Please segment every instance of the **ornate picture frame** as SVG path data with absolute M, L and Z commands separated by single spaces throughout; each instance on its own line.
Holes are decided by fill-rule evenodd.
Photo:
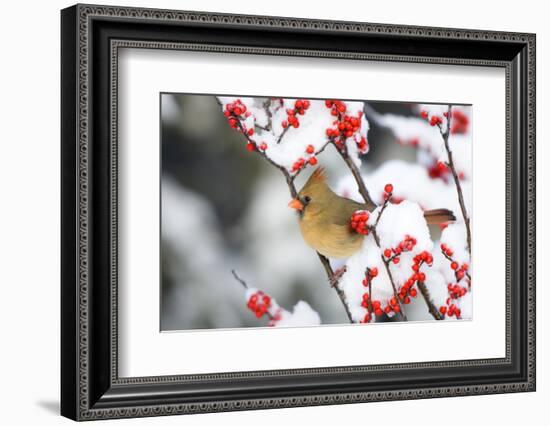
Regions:
M 76 5 L 61 12 L 62 84 L 62 184 L 62 266 L 61 299 L 62 339 L 61 414 L 75 420 L 84 420 L 257 409 L 529 391 L 535 391 L 535 34 L 345 22 L 87 5 Z M 117 129 L 118 51 L 126 46 L 138 49 L 186 50 L 246 54 L 493 67 L 505 69 L 506 79 L 506 313 L 506 356 L 502 358 L 393 364 L 142 377 L 118 377 L 118 302 Z

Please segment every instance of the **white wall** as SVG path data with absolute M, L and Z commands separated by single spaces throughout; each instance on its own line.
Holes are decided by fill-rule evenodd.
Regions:
M 66 1 L 52 0 L 47 2 L 31 1 L 7 2 L 2 5 L 0 65 L 0 219 L 0 339 L 0 416 L 3 424 L 67 424 L 68 420 L 58 417 L 59 369 L 59 46 L 59 9 L 72 4 Z M 252 425 L 299 424 L 315 417 L 315 423 L 331 425 L 350 420 L 376 424 L 391 422 L 419 425 L 438 423 L 450 426 L 472 424 L 483 418 L 500 425 L 519 424 L 544 414 L 542 406 L 550 400 L 550 379 L 548 366 L 549 316 L 544 307 L 550 295 L 542 272 L 549 253 L 544 238 L 549 236 L 545 218 L 549 216 L 548 200 L 542 197 L 550 184 L 548 167 L 544 167 L 549 154 L 547 143 L 550 135 L 544 123 L 550 112 L 548 91 L 550 30 L 543 2 L 534 0 L 485 2 L 464 0 L 459 2 L 423 1 L 373 1 L 356 0 L 344 2 L 280 0 L 274 2 L 211 0 L 109 1 L 103 4 L 119 4 L 136 6 L 365 21 L 373 22 L 537 32 L 538 162 L 538 263 L 539 267 L 538 312 L 538 389 L 536 393 L 292 409 L 120 421 L 133 424 L 182 424 L 194 425 L 235 424 Z

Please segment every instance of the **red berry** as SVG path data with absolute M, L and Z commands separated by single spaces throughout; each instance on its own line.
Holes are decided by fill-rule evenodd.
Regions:
M 283 121 L 281 124 L 283 128 L 287 128 L 288 127 L 288 123 L 287 121 Z
M 248 130 L 247 133 L 250 137 L 251 136 L 254 134 L 254 128 L 253 130 L 252 128 Z
M 267 149 L 267 145 L 264 141 L 264 143 L 261 143 L 260 148 L 261 150 L 265 150 Z
M 396 257 L 393 258 L 392 261 L 394 264 L 398 264 L 400 262 L 400 258 L 396 256 Z
M 454 261 L 453 261 L 450 266 L 452 268 L 450 269 L 457 270 L 458 268 L 458 263 Z
M 444 315 L 445 315 L 445 314 L 447 311 L 447 307 L 445 306 L 441 306 L 439 309 L 440 313 Z
M 409 290 L 411 291 L 409 292 L 411 297 L 416 297 L 417 295 L 417 290 L 413 288 L 414 289 Z
M 252 143 L 247 143 L 246 147 L 248 151 L 255 151 L 255 145 Z
M 314 153 L 315 151 L 315 149 L 313 145 L 308 145 L 306 148 L 306 152 L 310 154 Z
M 370 276 L 374 278 L 375 277 L 378 275 L 378 269 L 376 267 L 372 267 L 374 268 L 370 269 L 370 273 L 369 271 Z
M 316 165 L 317 163 L 318 162 L 316 157 L 311 157 L 308 161 L 310 165 Z
M 393 185 L 391 184 L 386 184 L 384 188 L 384 191 L 389 194 L 393 192 Z
M 427 119 L 428 117 L 428 112 L 424 110 L 422 110 L 420 114 L 423 119 Z
M 385 249 L 384 252 L 384 256 L 387 258 L 391 257 L 391 250 L 389 249 Z

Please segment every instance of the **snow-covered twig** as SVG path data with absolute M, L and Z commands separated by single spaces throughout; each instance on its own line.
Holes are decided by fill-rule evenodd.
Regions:
M 321 320 L 317 312 L 312 309 L 306 302 L 300 301 L 295 305 L 292 312 L 281 307 L 273 297 L 261 290 L 249 287 L 247 283 L 237 274 L 235 270 L 231 270 L 232 274 L 237 281 L 245 288 L 245 299 L 248 307 L 258 319 L 265 315 L 269 318 L 268 326 L 273 327 L 304 326 L 321 325 Z
M 447 166 L 451 171 L 457 192 L 457 194 L 466 230 L 468 250 L 471 255 L 471 239 L 470 220 L 466 208 L 464 200 L 463 193 L 458 174 L 457 173 L 453 159 L 453 154 L 449 145 L 450 127 L 452 116 L 452 105 L 449 105 L 447 112 L 447 121 L 445 131 L 440 123 L 437 124 L 443 139 L 444 145 L 448 158 Z

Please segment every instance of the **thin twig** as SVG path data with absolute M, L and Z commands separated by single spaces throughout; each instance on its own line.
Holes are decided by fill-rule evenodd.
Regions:
M 246 289 L 248 289 L 249 288 L 246 282 L 237 274 L 236 270 L 232 269 L 231 272 L 235 279 Z
M 372 199 L 366 186 L 362 178 L 358 167 L 353 161 L 347 152 L 347 150 L 342 150 L 335 146 L 336 150 L 338 151 L 350 170 L 357 184 L 359 192 L 363 198 L 369 210 L 376 208 L 376 204 Z
M 347 303 L 345 294 L 340 288 L 337 281 L 333 286 L 345 309 L 348 318 L 351 324 L 355 322 L 353 319 Z M 321 262 L 330 281 L 334 280 L 334 271 L 333 271 L 329 261 L 327 258 L 318 252 L 316 252 Z
M 447 165 L 451 171 L 457 192 L 459 202 L 466 229 L 468 250 L 471 256 L 471 239 L 470 220 L 465 205 L 462 189 L 459 178 L 457 174 L 453 159 L 453 155 L 449 145 L 450 126 L 452 115 L 452 105 L 449 104 L 447 114 L 447 123 L 445 131 L 441 125 L 442 124 L 437 124 L 443 139 L 445 148 L 448 156 L 448 160 Z
M 431 315 L 437 320 L 443 320 L 443 317 L 437 308 L 433 303 L 430 296 L 429 292 L 424 282 L 420 281 L 417 281 L 417 285 L 426 302 L 428 306 L 428 309 Z
M 280 143 L 287 132 L 291 126 L 289 125 L 286 127 L 285 127 L 277 139 L 276 143 L 279 144 L 281 144 Z
M 452 257 L 447 255 L 447 253 L 442 250 L 441 251 L 445 258 L 446 258 L 451 262 L 455 262 L 455 261 Z M 469 272 L 465 271 L 464 272 L 466 277 L 470 280 L 471 280 L 471 276 L 470 276 Z M 455 276 L 457 279 L 458 282 L 458 277 L 456 277 L 457 272 L 455 270 Z

